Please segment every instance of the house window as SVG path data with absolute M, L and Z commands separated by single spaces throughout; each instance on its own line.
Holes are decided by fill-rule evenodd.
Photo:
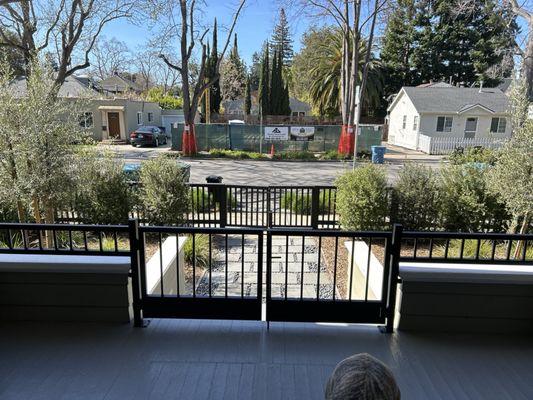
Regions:
M 414 116 L 413 123 L 413 131 L 417 131 L 418 129 L 418 118 L 419 118 L 418 116 Z
M 493 133 L 505 133 L 506 131 L 506 118 L 497 117 L 493 118 L 492 117 L 490 132 Z
M 403 116 L 402 129 L 406 129 L 407 120 L 407 116 L 405 115 Z
M 148 122 L 153 122 L 154 119 L 153 112 L 148 112 Z
M 137 123 L 138 125 L 142 125 L 143 123 L 142 112 L 137 112 Z
M 91 112 L 84 112 L 79 115 L 79 125 L 83 128 L 92 128 L 93 126 L 93 113 Z
M 452 131 L 453 117 L 450 117 L 440 116 L 438 117 L 437 118 L 437 124 L 436 131 L 439 132 L 450 132 Z

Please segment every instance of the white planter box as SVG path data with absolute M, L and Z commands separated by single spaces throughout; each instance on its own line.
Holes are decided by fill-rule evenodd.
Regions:
M 183 236 L 179 236 L 179 244 L 177 247 L 176 236 L 170 236 L 164 240 L 161 247 L 162 253 L 162 258 L 160 249 L 146 262 L 146 290 L 149 295 L 161 295 L 161 280 L 163 285 L 163 295 L 176 295 L 178 278 L 179 276 L 179 290 L 180 294 L 185 293 L 185 275 L 184 246 L 188 238 Z
M 381 300 L 382 296 L 382 292 L 384 268 L 380 261 L 375 257 L 373 253 L 370 254 L 370 263 L 368 266 L 368 257 L 369 249 L 367 244 L 363 241 L 355 241 L 353 245 L 354 254 L 352 256 L 352 242 L 348 241 L 344 243 L 348 251 L 348 286 L 350 281 L 350 268 L 353 256 L 354 271 L 352 279 L 351 295 L 353 299 L 364 299 L 364 289 L 368 279 L 368 300 Z M 363 286 L 363 292 L 361 295 L 361 283 Z M 363 282 L 360 281 L 362 278 Z

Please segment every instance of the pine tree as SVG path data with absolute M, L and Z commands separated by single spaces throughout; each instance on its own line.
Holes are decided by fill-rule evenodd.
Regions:
M 244 112 L 245 116 L 247 116 L 251 114 L 251 105 L 252 107 L 251 100 L 251 89 L 250 78 L 248 77 L 246 82 L 246 86 L 244 104 Z
M 396 93 L 403 86 L 413 85 L 417 79 L 412 67 L 413 62 L 412 57 L 413 49 L 414 45 L 415 29 L 414 19 L 416 10 L 415 5 L 415 0 L 398 0 L 396 8 L 388 21 L 383 40 L 383 45 L 381 53 L 381 58 L 385 71 L 389 77 L 386 81 L 385 95 Z
M 269 48 L 268 43 L 265 47 L 261 67 L 261 73 L 258 92 L 258 96 L 259 104 L 261 109 L 260 111 L 262 116 L 270 115 L 270 71 Z
M 261 74 L 261 57 L 260 53 L 256 52 L 252 55 L 252 63 L 250 67 L 249 76 L 251 88 L 252 92 L 258 90 Z
M 214 83 L 210 89 L 210 98 L 211 112 L 219 114 L 220 110 L 220 106 L 222 98 L 220 84 L 220 79 Z M 214 23 L 212 45 L 211 54 L 209 58 L 208 69 L 212 75 L 216 69 L 216 65 L 218 61 L 219 54 L 218 56 L 217 27 L 217 21 L 215 17 Z
M 281 7 L 279 15 L 279 20 L 274 29 L 271 40 L 271 52 L 277 51 L 281 53 L 282 62 L 284 67 L 291 67 L 292 61 L 294 55 L 292 42 L 293 42 L 289 27 L 289 24 L 286 15 L 285 10 Z
M 285 84 L 285 86 L 283 92 L 283 94 L 282 115 L 287 115 L 288 117 L 291 113 L 290 103 L 289 90 L 288 84 Z
M 234 100 L 243 97 L 245 91 L 246 81 L 246 76 L 244 64 L 241 59 L 238 52 L 238 48 L 237 35 L 234 36 L 234 44 L 229 56 L 228 59 L 223 62 L 221 74 L 221 86 L 223 98 L 226 100 Z

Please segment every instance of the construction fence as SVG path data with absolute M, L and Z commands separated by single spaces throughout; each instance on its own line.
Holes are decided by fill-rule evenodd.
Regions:
M 332 150 L 337 150 L 341 131 L 341 125 L 319 125 L 298 127 L 285 125 L 219 124 L 196 124 L 195 129 L 197 141 L 198 151 L 208 151 L 212 149 L 240 150 L 258 152 L 268 152 L 274 143 L 276 151 L 299 151 L 326 152 Z M 357 146 L 358 152 L 370 152 L 372 145 L 381 145 L 383 130 L 383 125 L 360 125 Z M 171 129 L 172 137 L 172 149 L 181 151 L 183 124 L 174 124 Z M 286 137 L 276 140 L 270 140 L 268 133 L 277 129 L 287 133 Z M 305 135 L 297 135 L 298 131 L 302 131 Z

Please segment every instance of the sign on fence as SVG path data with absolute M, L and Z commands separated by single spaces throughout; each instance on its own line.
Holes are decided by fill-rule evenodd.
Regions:
M 265 140 L 270 141 L 285 141 L 289 140 L 289 131 L 288 127 L 282 127 L 278 126 L 276 127 L 265 127 L 264 130 L 264 136 Z
M 313 126 L 302 126 L 300 127 L 296 126 L 291 126 L 290 132 L 291 138 L 291 140 L 300 141 L 309 141 L 314 140 L 315 131 L 315 127 Z

